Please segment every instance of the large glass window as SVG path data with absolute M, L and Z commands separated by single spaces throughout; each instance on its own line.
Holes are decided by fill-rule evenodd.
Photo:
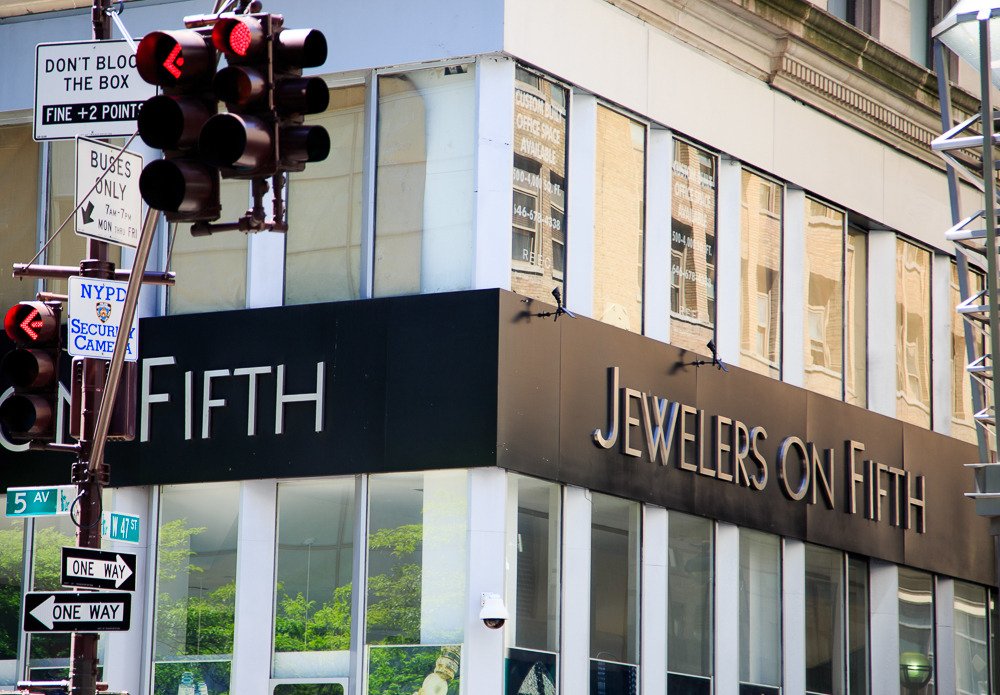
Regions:
M 465 289 L 471 286 L 473 258 L 473 167 L 475 140 L 475 65 L 467 64 L 378 77 L 378 127 L 374 278 L 374 295 L 383 296 Z
M 567 235 L 566 230 L 566 191 L 567 89 L 534 73 L 519 67 L 516 71 L 514 102 L 514 150 L 513 177 L 514 197 L 512 215 L 511 287 L 514 292 L 549 303 L 553 303 L 552 290 L 557 287 L 564 290 Z
M 931 426 L 931 252 L 897 237 L 896 244 L 896 351 L 897 418 L 913 424 L 929 427 Z
M 237 556 L 239 494 L 239 483 L 166 486 L 161 489 L 157 555 L 153 695 L 175 695 L 191 684 L 201 692 L 229 693 L 234 630 Z
M 68 516 L 42 517 L 34 519 L 34 533 L 32 548 L 32 591 L 62 591 L 61 578 L 61 555 L 63 546 L 74 546 L 76 529 Z M 32 633 L 29 641 L 28 674 L 30 680 L 61 680 L 69 677 L 71 634 L 60 634 Z
M 838 399 L 843 397 L 844 362 L 843 357 L 844 318 L 843 289 L 845 216 L 843 212 L 807 197 L 805 216 L 805 296 L 804 385 L 811 390 Z
M 509 649 L 507 656 L 507 683 L 524 684 L 513 691 L 534 686 L 538 692 L 555 694 L 559 637 L 560 603 L 560 557 L 561 489 L 559 485 L 521 476 L 509 475 L 508 480 L 507 603 L 512 616 L 505 629 Z
M 418 474 L 391 474 L 371 476 L 369 490 L 369 514 L 366 641 L 368 646 L 367 693 L 374 695 L 390 692 L 415 692 L 423 686 L 423 692 L 459 692 L 460 655 L 466 607 L 467 527 L 467 474 L 463 471 L 444 471 Z
M 169 224 L 168 240 L 170 269 L 177 273 L 177 283 L 168 290 L 168 314 L 184 314 L 215 310 L 242 309 L 246 307 L 248 248 L 248 235 L 236 230 L 195 237 L 190 234 L 190 223 Z M 221 215 L 220 222 L 233 222 L 242 216 L 250 206 L 249 182 L 244 180 L 224 179 L 220 187 Z
M 642 332 L 645 177 L 645 126 L 607 107 L 599 106 L 597 112 L 597 132 L 594 261 L 594 318 L 634 332 Z
M 21 619 L 21 598 L 23 574 L 24 523 L 21 519 L 0 517 L 0 686 L 12 687 L 19 678 L 16 668 Z
M 289 230 L 286 236 L 285 279 L 285 302 L 289 304 L 356 299 L 360 296 L 360 251 L 365 120 L 365 87 L 359 85 L 330 89 L 330 105 L 324 113 L 307 117 L 305 122 L 325 127 L 331 138 L 331 153 L 325 161 L 310 164 L 304 171 L 290 175 L 288 211 Z
M 965 341 L 965 328 L 966 322 L 960 314 L 952 313 L 952 421 L 951 435 L 973 444 L 977 443 L 977 427 L 973 416 L 972 393 L 973 384 L 966 368 L 969 361 Z M 953 261 L 951 265 L 951 307 L 956 307 L 961 303 L 962 299 L 959 289 L 958 265 Z M 970 268 L 968 274 L 970 296 L 974 296 L 984 289 L 985 276 Z M 984 354 L 985 342 L 983 334 L 977 330 L 973 330 L 974 339 L 978 344 L 977 356 Z M 985 391 L 980 389 L 981 394 Z
M 16 176 L 8 175 L 0 189 L 0 239 L 4 240 L 0 248 L 0 306 L 7 307 L 32 295 L 34 287 L 33 281 L 20 281 L 11 277 L 10 269 L 12 262 L 26 263 L 33 257 L 37 249 L 37 224 L 39 145 L 33 141 L 30 125 L 0 127 L 0 171 L 17 172 Z
M 623 693 L 636 691 L 638 682 L 639 642 L 639 621 L 640 505 L 636 502 L 594 493 L 592 497 L 591 555 L 591 623 L 590 646 L 591 668 L 591 695 L 602 695 L 609 692 Z
M 337 480 L 279 483 L 278 488 L 278 510 L 274 653 L 271 675 L 276 678 L 307 678 L 349 676 L 355 482 L 352 477 Z
M 932 695 L 936 692 L 934 680 L 934 619 L 935 615 L 934 602 L 933 579 L 932 575 L 900 566 L 898 574 L 899 620 L 899 641 L 901 677 L 908 678 L 914 687 L 923 683 L 927 684 L 911 691 L 923 695 Z
M 806 544 L 805 554 L 806 692 L 816 695 L 864 695 L 869 692 L 868 679 L 868 598 L 867 563 L 860 558 L 849 558 L 842 552 Z
M 675 140 L 672 172 L 671 269 L 671 342 L 679 347 L 707 355 L 706 343 L 714 337 L 715 308 L 716 188 L 716 156 L 686 142 Z
M 845 271 L 845 328 L 846 372 L 845 397 L 846 402 L 863 407 L 867 404 L 867 235 L 864 231 L 851 226 L 848 231 L 846 251 L 847 257 Z
M 667 649 L 668 693 L 683 695 L 709 695 L 712 691 L 713 659 L 714 527 L 712 520 L 671 511 L 668 515 L 667 615 L 668 619 Z
M 781 549 L 779 537 L 741 527 L 739 541 L 740 562 L 739 611 L 739 667 L 741 691 L 758 695 L 779 695 L 781 684 L 782 613 L 781 594 Z
M 954 581 L 954 623 L 956 680 L 957 692 L 961 695 L 979 695 L 990 692 L 988 629 L 987 606 L 987 592 L 984 587 L 960 581 Z
M 780 184 L 744 169 L 742 175 L 741 268 L 742 301 L 741 314 L 741 367 L 776 378 L 780 376 L 781 344 L 781 285 L 783 188 Z

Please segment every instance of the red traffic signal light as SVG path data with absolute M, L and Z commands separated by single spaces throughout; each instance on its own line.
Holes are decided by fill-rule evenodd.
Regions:
M 55 438 L 56 413 L 58 394 L 58 368 L 60 351 L 60 323 L 61 307 L 58 303 L 22 302 L 11 307 L 5 314 L 4 327 L 7 334 L 17 345 L 16 349 L 6 354 L 0 362 L 0 375 L 13 386 L 15 392 L 0 404 L 0 430 L 11 441 L 36 440 L 50 440 Z
M 192 30 L 151 32 L 141 40 L 137 49 L 137 69 L 142 79 L 162 88 L 163 93 L 144 102 L 137 119 L 139 135 L 147 145 L 164 151 L 164 159 L 152 162 L 144 168 L 139 181 L 140 194 L 152 208 L 162 210 L 169 221 L 208 221 L 218 219 L 221 211 L 218 170 L 204 161 L 198 148 L 199 136 L 204 125 L 217 111 L 217 101 L 210 88 L 216 71 L 217 54 L 207 34 Z

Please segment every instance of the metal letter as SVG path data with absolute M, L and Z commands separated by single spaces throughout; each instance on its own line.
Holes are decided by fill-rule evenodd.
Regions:
M 681 426 L 680 431 L 679 448 L 677 461 L 680 468 L 690 471 L 698 471 L 698 464 L 690 463 L 686 460 L 687 443 L 696 441 L 696 437 L 694 433 L 689 433 L 687 429 L 688 415 L 697 415 L 697 409 L 686 404 L 682 404 L 680 410 L 680 420 Z
M 911 528 L 910 519 L 910 514 L 911 508 L 916 508 L 918 515 L 918 523 L 916 527 L 916 531 L 922 534 L 926 532 L 926 493 L 925 476 L 921 475 L 911 476 L 910 472 L 906 472 L 906 498 L 905 529 Z M 916 482 L 916 489 L 915 494 L 911 494 L 910 489 L 909 480 L 912 476 Z
M 202 417 L 202 431 L 201 435 L 203 439 L 210 439 L 210 409 L 214 407 L 221 407 L 226 405 L 226 399 L 213 399 L 211 396 L 211 379 L 219 377 L 230 376 L 230 370 L 226 369 L 218 370 L 206 370 L 203 374 Z
M 852 514 L 857 514 L 857 494 L 856 485 L 860 482 L 863 487 L 864 479 L 864 474 L 856 472 L 856 467 L 855 452 L 864 452 L 866 447 L 863 443 L 852 440 L 848 440 L 844 443 L 847 450 L 845 473 L 848 492 L 848 512 Z
M 285 364 L 277 365 L 275 412 L 275 434 L 283 434 L 284 404 L 294 402 L 315 402 L 315 432 L 322 432 L 324 405 L 324 374 L 325 362 L 317 362 L 316 373 L 316 391 L 312 393 L 306 393 L 286 395 L 284 391 L 285 383 Z
M 611 449 L 615 444 L 618 437 L 617 425 L 619 416 L 618 394 L 619 384 L 619 367 L 608 367 L 608 435 L 604 436 L 599 428 L 593 431 L 592 436 L 595 445 L 605 449 Z
M 642 408 L 648 454 L 651 462 L 656 463 L 658 454 L 662 454 L 661 465 L 668 465 L 679 407 L 677 403 L 671 403 L 665 399 L 661 399 L 655 396 L 650 396 L 653 405 L 652 422 L 650 418 L 649 405 L 645 397 L 642 401 Z M 670 413 L 666 430 L 664 426 L 668 406 Z
M 248 396 L 248 409 L 247 436 L 255 436 L 256 426 L 257 376 L 263 374 L 269 374 L 273 369 L 269 366 L 238 368 L 233 370 L 233 376 L 241 376 L 245 375 L 249 377 Z
M 825 449 L 823 458 L 819 456 L 819 449 L 811 441 L 808 445 L 810 457 L 812 482 L 810 503 L 815 504 L 817 500 L 817 489 L 821 489 L 827 508 L 835 509 L 834 480 L 833 472 L 834 466 L 834 449 Z M 825 458 L 826 466 L 822 465 Z
M 782 489 L 786 496 L 793 501 L 799 501 L 805 498 L 811 484 L 810 467 L 805 446 L 801 439 L 795 436 L 789 436 L 782 440 L 778 453 L 778 474 Z M 792 491 L 786 468 L 788 452 L 793 448 L 798 449 L 801 474 L 798 489 Z
M 765 459 L 759 451 L 757 442 L 758 438 L 766 440 L 767 436 L 766 428 L 759 426 L 755 426 L 751 431 L 749 437 L 751 458 L 755 461 L 759 470 L 759 477 L 750 477 L 750 483 L 754 489 L 760 491 L 764 489 L 767 483 L 769 474 Z
M 170 401 L 170 393 L 151 393 L 152 368 L 160 366 L 171 366 L 176 365 L 176 359 L 172 356 L 147 358 L 142 360 L 142 384 L 140 398 L 140 442 L 145 442 L 149 440 L 150 420 L 150 405 L 156 403 L 166 403 Z
M 736 485 L 750 487 L 750 480 L 746 469 L 745 460 L 749 454 L 750 440 L 749 433 L 746 426 L 742 421 L 737 420 L 733 422 L 732 435 L 732 446 L 733 468 Z
M 723 442 L 722 432 L 723 426 L 727 426 L 732 427 L 732 421 L 730 418 L 720 415 L 713 416 L 715 437 L 714 458 L 717 477 L 721 480 L 729 482 L 733 481 L 735 472 L 735 468 L 733 468 L 731 473 L 724 473 L 723 466 L 724 454 L 730 454 L 727 458 L 731 458 L 732 446 Z
M 630 447 L 630 434 L 631 428 L 639 426 L 639 417 L 632 417 L 631 404 L 631 399 L 641 399 L 644 403 L 645 399 L 645 394 L 630 388 L 624 388 L 621 390 L 622 396 L 622 410 L 623 422 L 622 453 L 637 458 L 641 456 L 641 450 Z

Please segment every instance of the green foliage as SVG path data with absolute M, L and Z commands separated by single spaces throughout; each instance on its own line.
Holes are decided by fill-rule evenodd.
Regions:
M 352 585 L 348 584 L 334 590 L 330 601 L 324 604 L 317 610 L 313 612 L 316 601 L 306 601 L 300 591 L 294 598 L 285 594 L 279 599 L 276 616 L 275 643 L 275 650 L 280 652 L 293 651 L 327 651 L 348 650 L 350 646 L 351 608 Z M 280 584 L 277 591 L 283 591 Z
M 23 566 L 23 525 L 19 523 L 8 528 L 0 528 L 0 659 L 12 659 L 16 658 L 20 616 L 20 597 Z
M 411 558 L 421 548 L 423 533 L 423 524 L 410 524 L 392 528 L 379 529 L 369 536 L 369 546 L 373 554 L 378 551 L 405 562 L 393 561 L 387 573 L 369 576 L 367 618 L 369 643 L 390 644 L 418 644 L 420 640 L 420 610 L 422 574 L 419 558 Z
M 434 671 L 437 658 L 441 655 L 441 649 L 437 647 L 395 647 L 391 648 L 369 648 L 368 689 L 369 695 L 414 695 L 421 687 L 425 678 Z M 457 677 L 448 684 L 448 695 L 458 695 L 461 678 Z
M 231 662 L 160 662 L 155 664 L 153 695 L 177 695 L 182 676 L 186 672 L 192 673 L 195 682 L 205 681 L 209 695 L 228 695 L 230 686 L 231 668 Z

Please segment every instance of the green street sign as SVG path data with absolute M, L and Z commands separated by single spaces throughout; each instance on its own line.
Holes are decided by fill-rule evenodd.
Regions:
M 29 517 L 63 515 L 69 514 L 70 507 L 77 494 L 77 487 L 73 485 L 38 487 L 8 488 L 6 495 L 6 509 L 5 513 L 7 517 Z
M 140 516 L 106 511 L 102 513 L 101 530 L 101 537 L 110 540 L 138 544 L 140 537 Z

